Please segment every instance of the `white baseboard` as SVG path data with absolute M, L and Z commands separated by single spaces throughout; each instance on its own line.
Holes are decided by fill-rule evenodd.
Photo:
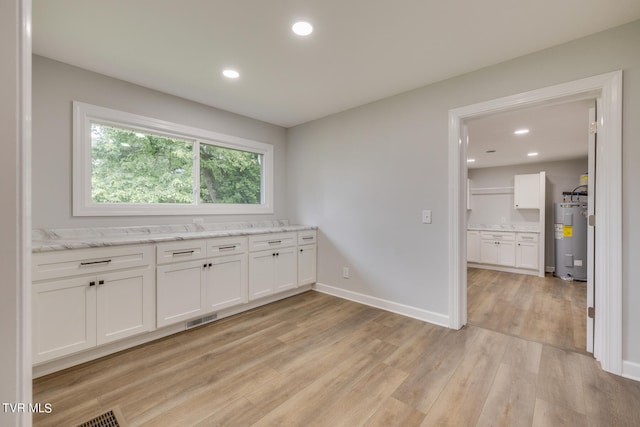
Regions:
M 623 360 L 622 367 L 622 376 L 636 381 L 640 381 L 640 364 L 638 363 Z
M 555 271 L 555 266 L 546 266 L 545 271 L 548 273 L 554 273 Z
M 449 327 L 449 316 L 410 306 L 355 292 L 320 283 L 317 283 L 312 287 L 317 291 L 359 303 L 413 318 L 441 326 Z
M 475 268 L 489 270 L 505 272 L 530 275 L 534 276 L 538 276 L 539 274 L 538 270 L 534 270 L 519 268 L 502 266 L 487 264 L 480 263 L 468 262 L 467 267 L 471 268 Z

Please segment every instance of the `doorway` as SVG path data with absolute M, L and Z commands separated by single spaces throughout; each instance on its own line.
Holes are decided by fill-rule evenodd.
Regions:
M 589 169 L 590 108 L 595 107 L 595 98 L 526 108 L 518 108 L 463 121 L 469 137 L 467 152 L 467 313 L 469 324 L 574 351 L 589 352 L 587 334 L 587 267 L 593 263 L 587 256 L 586 209 L 581 208 L 587 203 L 586 188 L 581 186 L 583 179 L 594 172 Z M 572 236 L 565 237 L 554 232 L 557 221 L 555 213 L 559 206 L 568 206 L 570 201 L 575 202 L 583 215 L 576 216 Z M 556 244 L 580 243 L 577 248 L 562 248 L 562 252 L 575 253 L 575 267 L 567 267 L 565 259 L 554 254 Z
M 467 172 L 466 165 L 468 136 L 465 132 L 464 122 L 473 118 L 518 108 L 547 105 L 575 100 L 596 98 L 602 107 L 598 112 L 598 161 L 595 186 L 599 196 L 595 204 L 597 225 L 595 229 L 596 250 L 594 279 L 597 284 L 595 297 L 599 304 L 595 309 L 594 336 L 594 357 L 601 362 L 602 368 L 609 372 L 620 374 L 622 369 L 622 318 L 621 218 L 621 176 L 622 72 L 618 71 L 450 110 L 449 115 L 449 135 L 450 231 L 450 278 L 449 285 L 450 307 L 449 315 L 450 327 L 458 329 L 467 324 L 466 217 L 466 188 Z

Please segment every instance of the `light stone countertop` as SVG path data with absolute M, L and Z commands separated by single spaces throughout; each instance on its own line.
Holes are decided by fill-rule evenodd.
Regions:
M 304 231 L 318 229 L 314 226 L 290 225 L 288 220 L 276 220 L 272 221 L 217 223 L 162 225 L 121 227 L 110 227 L 55 229 L 34 229 L 32 233 L 32 253 L 76 249 L 141 244 L 208 238 L 223 237 L 246 236 L 258 234 Z
M 518 232 L 522 232 L 539 233 L 539 225 L 515 224 L 501 224 L 497 225 L 491 224 L 470 224 L 467 226 L 467 230 L 472 231 L 497 231 Z

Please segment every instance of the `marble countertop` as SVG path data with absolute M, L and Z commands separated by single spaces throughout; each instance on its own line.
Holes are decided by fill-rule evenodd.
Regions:
M 207 238 L 222 237 L 245 236 L 257 234 L 303 231 L 317 229 L 315 226 L 295 225 L 290 225 L 288 220 L 277 220 L 273 221 L 221 223 L 187 224 L 122 227 L 109 227 L 62 229 L 34 229 L 32 233 L 32 253 L 62 250 L 140 244 Z
M 501 231 L 522 232 L 526 232 L 539 233 L 539 227 L 537 224 L 533 225 L 523 224 L 501 224 L 497 225 L 491 224 L 470 224 L 467 226 L 467 230 L 472 231 Z

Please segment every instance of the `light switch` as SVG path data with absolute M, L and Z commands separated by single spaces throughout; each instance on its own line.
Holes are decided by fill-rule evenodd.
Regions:
M 423 210 L 422 213 L 422 223 L 427 224 L 431 224 L 432 222 L 432 211 L 430 210 Z

